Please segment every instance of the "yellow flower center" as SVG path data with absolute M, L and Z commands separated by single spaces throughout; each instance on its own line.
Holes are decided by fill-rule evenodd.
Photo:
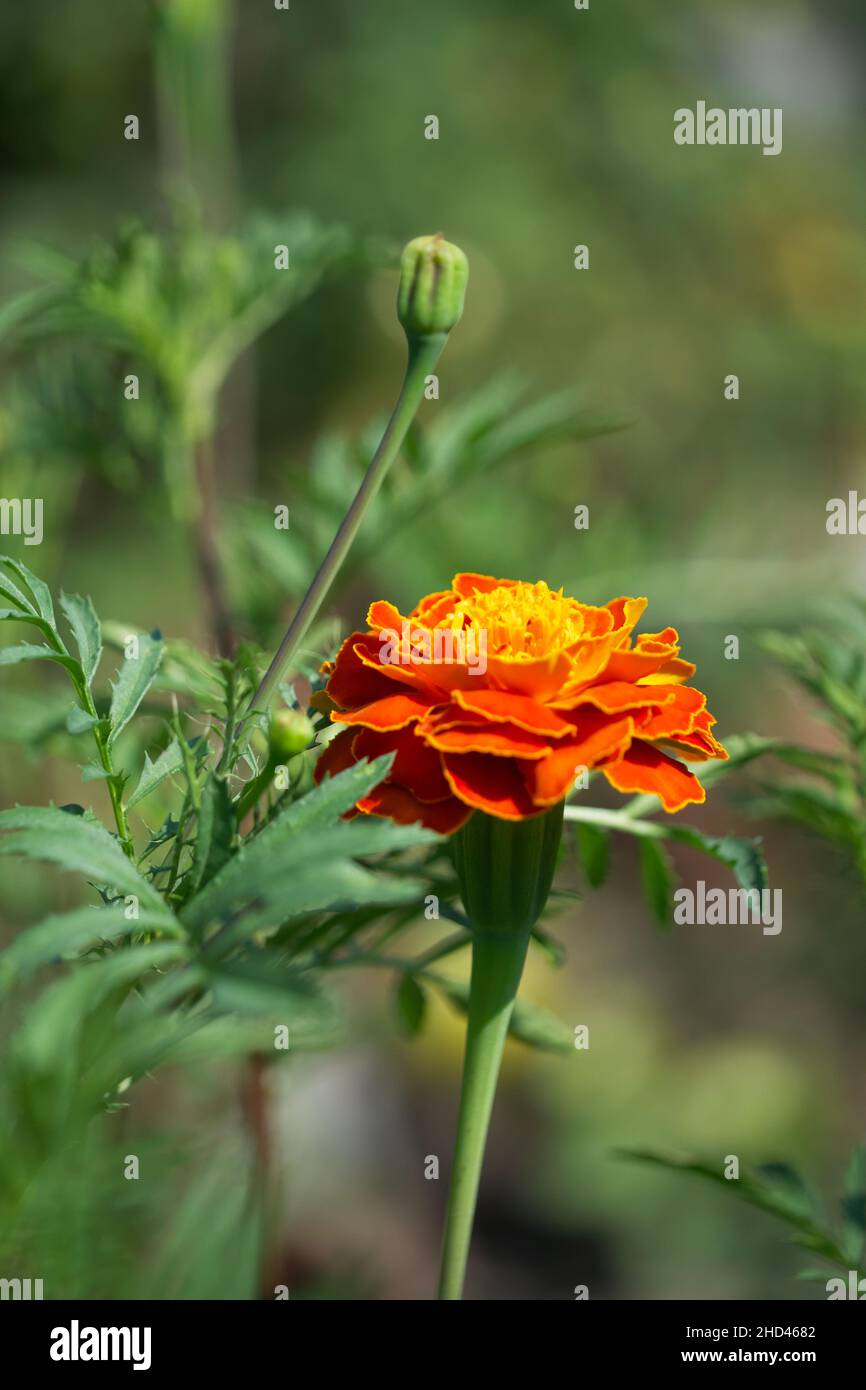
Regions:
M 457 630 L 469 627 L 486 632 L 487 649 L 489 653 L 521 660 L 533 660 L 572 648 L 581 640 L 608 630 L 613 623 L 609 610 L 588 607 L 564 595 L 562 589 L 552 592 L 543 580 L 536 583 L 521 582 L 512 586 L 501 586 L 485 593 L 476 593 L 459 601 L 444 625 Z

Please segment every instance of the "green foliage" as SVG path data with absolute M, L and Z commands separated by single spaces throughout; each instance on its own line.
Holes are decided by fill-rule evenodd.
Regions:
M 755 815 L 781 818 L 830 843 L 866 883 L 866 604 L 853 602 L 834 613 L 817 628 L 807 628 L 799 633 L 763 632 L 759 639 L 761 645 L 810 698 L 818 718 L 831 729 L 837 748 L 828 751 L 801 745 L 772 745 L 769 750 L 778 763 L 801 775 L 755 779 L 744 791 L 746 803 Z
M 238 809 L 264 742 L 255 727 L 242 739 L 242 713 L 259 674 L 256 654 L 242 645 L 233 661 L 211 662 L 179 644 L 105 624 L 106 644 L 126 651 L 114 682 L 99 683 L 104 631 L 89 599 L 64 596 L 59 607 L 72 636 L 64 637 L 48 587 L 17 560 L 6 560 L 0 570 L 5 620 L 29 624 L 43 639 L 34 652 L 59 663 L 69 679 L 75 703 L 64 700 L 64 723 L 75 756 L 81 737 L 94 740 L 98 761 L 83 766 L 83 776 L 106 788 L 113 830 L 83 806 L 20 806 L 0 812 L 0 855 L 45 863 L 77 876 L 93 900 L 22 929 L 0 955 L 0 990 L 15 1013 L 27 982 L 47 971 L 49 982 L 27 1007 L 8 1044 L 6 1065 L 0 1069 L 0 1124 L 17 1139 L 6 1162 L 0 1161 L 0 1223 L 17 1232 L 34 1174 L 50 1188 L 59 1156 L 84 1141 L 92 1122 L 123 1104 L 130 1088 L 161 1067 L 258 1052 L 279 1062 L 276 1031 L 288 1034 L 288 1051 L 333 1045 L 341 1033 L 339 1003 L 323 986 L 324 970 L 364 958 L 359 933 L 398 931 L 416 915 L 438 854 L 439 838 L 424 829 L 370 817 L 345 820 L 342 816 L 387 773 L 392 757 L 358 765 L 315 787 L 306 773 L 313 751 L 296 755 L 302 772 L 284 791 L 262 782 L 250 819 Z M 34 653 L 8 647 L 23 661 Z
M 691 1156 L 675 1155 L 652 1149 L 620 1151 L 620 1157 L 672 1171 L 689 1173 L 720 1186 L 736 1198 L 782 1221 L 791 1231 L 790 1242 L 823 1258 L 847 1273 L 853 1269 L 861 1278 L 864 1267 L 864 1238 L 866 1234 L 866 1148 L 860 1145 L 855 1148 L 845 1177 L 841 1229 L 823 1220 L 816 1201 L 798 1172 L 786 1163 L 774 1162 L 743 1171 L 735 1178 L 725 1177 L 725 1164 Z M 798 1277 L 825 1283 L 828 1276 L 826 1271 L 804 1270 Z
M 576 800 L 566 806 L 565 819 L 575 825 L 578 855 L 590 887 L 599 888 L 608 874 L 611 833 L 622 833 L 638 839 L 642 884 L 647 908 L 660 927 L 667 929 L 673 924 L 673 895 L 680 879 L 667 846 L 678 842 L 719 862 L 733 874 L 740 889 L 760 891 L 767 887 L 767 871 L 759 838 L 736 836 L 716 837 L 670 816 L 651 820 L 660 810 L 657 798 L 645 795 L 635 797 L 620 811 L 589 807 Z M 715 784 L 731 772 L 770 752 L 784 756 L 785 748 L 776 741 L 746 735 L 727 739 L 730 761 L 702 764 L 697 771 L 706 785 Z

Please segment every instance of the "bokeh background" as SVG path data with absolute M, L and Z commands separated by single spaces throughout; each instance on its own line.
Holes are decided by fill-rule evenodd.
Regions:
M 363 555 L 331 605 L 346 630 L 377 596 L 408 606 L 462 568 L 549 582 L 593 603 L 624 592 L 648 595 L 650 628 L 677 625 L 725 734 L 748 731 L 827 742 L 808 707 L 752 640 L 756 628 L 794 626 L 863 589 L 863 538 L 826 535 L 826 501 L 864 485 L 866 347 L 863 146 L 866 129 L 866 24 L 856 0 L 609 0 L 577 13 L 569 0 L 294 3 L 280 13 L 266 0 L 176 0 L 188 41 L 173 72 L 191 103 L 189 150 L 166 130 L 157 28 L 172 1 L 53 0 L 0 13 L 0 303 L 11 303 L 132 219 L 165 230 L 181 178 L 193 184 L 207 228 L 228 233 L 250 214 L 303 210 L 381 245 L 276 323 L 242 359 L 222 395 L 216 454 L 226 563 L 237 568 L 250 515 L 287 503 L 301 558 L 262 581 L 266 601 L 249 605 L 262 642 L 277 635 L 303 587 L 306 550 L 323 551 L 310 492 L 311 463 L 325 439 L 364 440 L 390 405 L 403 364 L 389 248 L 436 229 L 466 248 L 473 268 L 466 314 L 441 363 L 441 400 L 424 405 L 421 432 L 498 379 L 505 408 L 578 386 L 597 419 L 626 426 L 583 442 L 556 438 L 480 478 L 464 477 Z M 748 817 L 731 780 L 694 819 L 708 830 L 763 834 L 772 885 L 784 891 L 784 931 L 772 938 L 751 927 L 656 929 L 643 902 L 633 843 L 617 842 L 609 882 L 592 893 L 570 856 L 562 879 L 579 893 L 549 924 L 568 950 L 562 971 L 534 958 L 525 992 L 591 1033 L 590 1049 L 563 1060 L 510 1045 L 486 1169 L 469 1296 L 566 1299 L 582 1283 L 594 1298 L 812 1298 L 780 1229 L 714 1189 L 616 1160 L 614 1149 L 651 1144 L 756 1162 L 786 1157 L 832 1194 L 847 1152 L 866 1128 L 866 938 L 861 891 L 830 851 L 802 834 Z M 273 1272 L 299 1297 L 427 1298 L 433 1285 L 456 1101 L 462 1023 L 437 1004 L 419 1041 L 400 1040 L 386 979 L 348 980 L 349 1038 L 337 1052 L 296 1058 L 271 1081 L 284 1196 Z M 115 419 L 98 361 L 60 327 L 50 340 L 5 342 L 0 400 L 2 495 L 45 497 L 46 537 L 40 550 L 7 544 L 52 583 L 91 594 L 101 614 L 206 642 L 208 633 L 188 538 L 167 507 L 155 451 Z M 161 1176 L 116 1203 L 79 1185 L 61 1224 L 83 1234 L 57 1248 L 53 1286 L 72 1297 L 145 1289 L 152 1296 L 255 1296 L 257 1279 L 213 1215 L 231 1206 L 231 1173 L 247 1142 L 233 1069 L 202 1065 L 146 1083 L 118 1124 Z M 784 108 L 784 149 L 676 147 L 672 112 L 696 104 Z M 3 747 L 2 802 L 100 799 L 59 756 L 22 738 Z M 69 900 L 70 884 L 3 862 L 4 934 Z M 39 710 L 55 689 L 48 674 L 3 674 L 6 695 Z M 676 854 L 686 881 L 715 878 L 704 860 Z M 179 1192 L 199 1202 L 198 1217 L 173 1230 Z M 140 116 L 140 140 L 122 138 L 126 114 Z M 439 1155 L 442 1179 L 425 1180 L 425 1156 Z M 589 245 L 590 269 L 574 270 L 574 246 Z M 590 529 L 574 530 L 574 506 L 590 507 Z M 740 400 L 723 398 L 727 374 L 739 375 Z M 739 661 L 723 658 L 727 635 L 740 636 Z M 439 117 L 439 140 L 423 138 L 427 115 Z

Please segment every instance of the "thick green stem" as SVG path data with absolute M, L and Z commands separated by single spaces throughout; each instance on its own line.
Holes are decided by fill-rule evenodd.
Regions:
M 447 339 L 446 333 L 410 338 L 408 363 L 401 392 L 385 432 L 355 497 L 312 583 L 294 617 L 250 705 L 250 712 L 264 712 L 284 679 L 299 648 L 321 607 L 362 523 L 364 515 L 398 453 L 424 396 L 426 377 L 433 371 Z
M 474 935 L 467 1033 L 459 1115 L 442 1259 L 439 1293 L 440 1300 L 457 1300 L 461 1298 L 488 1129 L 509 1022 L 522 975 L 530 935 L 529 931 L 502 933 L 483 931 Z

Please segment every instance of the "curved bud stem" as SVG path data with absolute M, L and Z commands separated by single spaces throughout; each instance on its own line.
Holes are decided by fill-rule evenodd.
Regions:
M 385 432 L 354 499 L 340 526 L 314 579 L 295 615 L 249 707 L 249 713 L 265 711 L 288 671 L 300 645 L 316 617 L 361 525 L 364 515 L 398 453 L 424 396 L 426 378 L 433 370 L 445 345 L 447 332 L 410 338 L 408 362 L 401 391 Z

